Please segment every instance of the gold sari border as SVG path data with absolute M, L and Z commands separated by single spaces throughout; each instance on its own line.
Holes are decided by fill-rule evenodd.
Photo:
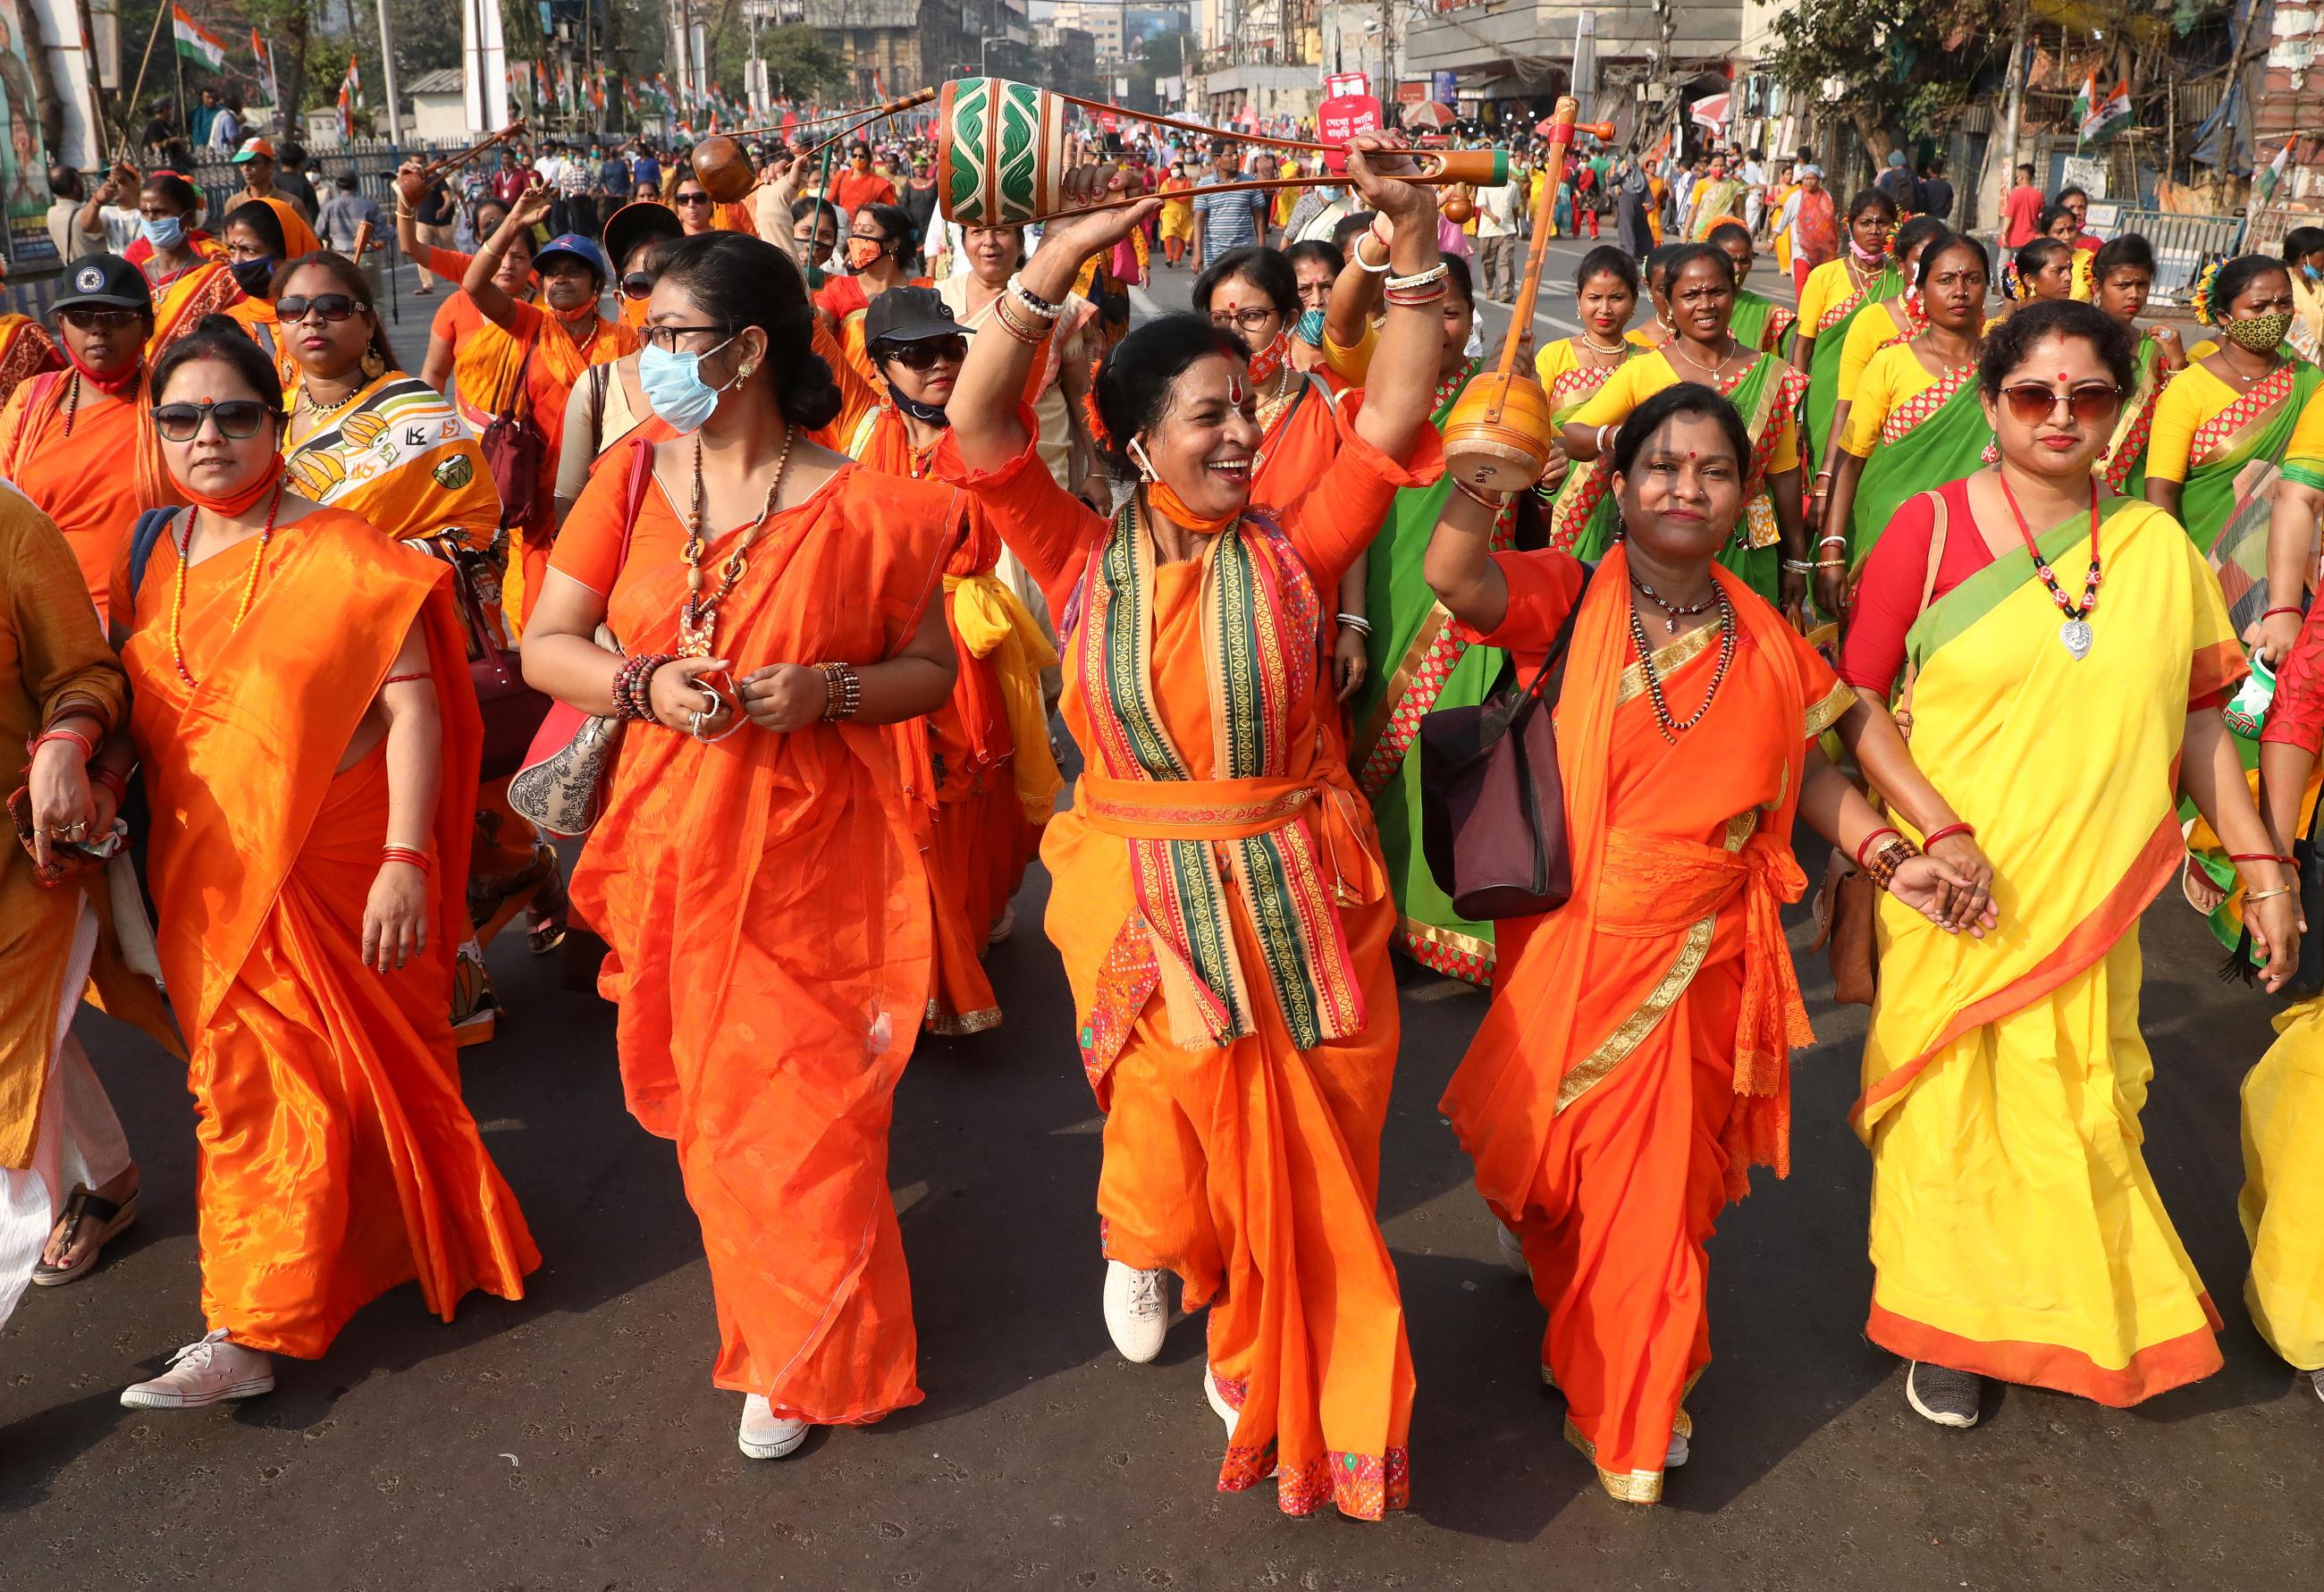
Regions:
M 1406 951 L 1416 962 L 1437 972 L 1470 984 L 1490 989 L 1496 963 L 1496 943 L 1491 939 L 1458 932 L 1405 916 L 1398 920 L 1398 936 Z
M 1563 1428 L 1565 1440 L 1592 1463 L 1602 1488 L 1618 1502 L 1642 1505 L 1656 1505 L 1662 1497 L 1664 1474 L 1660 1469 L 1613 1472 L 1598 1464 L 1595 1445 L 1567 1418 Z
M 1690 926 L 1676 958 L 1644 1001 L 1590 1055 L 1566 1072 L 1560 1081 L 1553 1115 L 1560 1115 L 1608 1077 L 1627 1060 L 1664 1017 L 1695 977 L 1707 956 L 1716 923 L 1715 911 Z
M 1351 744 L 1348 762 L 1351 768 L 1361 768 L 1393 721 L 1397 711 L 1443 630 L 1452 621 L 1441 602 L 1434 603 L 1421 623 L 1379 699 Z
M 1859 699 L 1855 689 L 1844 681 L 1840 681 L 1826 696 L 1808 708 L 1805 717 L 1803 739 L 1812 741 L 1826 732 L 1852 708 Z
M 1665 678 L 1702 654 L 1721 632 L 1725 621 L 1719 620 L 1695 629 L 1650 655 L 1657 676 Z M 1617 708 L 1647 692 L 1644 664 L 1636 660 L 1624 668 L 1618 681 L 1616 697 Z
M 998 1027 L 1002 1020 L 1002 1011 L 997 1006 L 952 1017 L 946 1016 L 938 1001 L 932 998 L 927 1004 L 923 1021 L 923 1032 L 946 1037 L 966 1036 Z

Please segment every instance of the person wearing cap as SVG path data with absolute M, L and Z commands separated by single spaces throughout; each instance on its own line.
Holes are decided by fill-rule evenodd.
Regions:
M 553 196 L 538 188 L 527 191 L 470 264 L 462 286 L 488 324 L 458 359 L 456 400 L 464 415 L 481 430 L 499 417 L 517 415 L 539 428 L 543 443 L 537 477 L 527 491 L 506 479 L 499 483 L 521 544 L 512 548 L 507 602 L 520 626 L 538 594 L 555 530 L 554 490 L 565 412 L 572 389 L 589 366 L 619 359 L 637 348 L 637 336 L 629 327 L 601 316 L 597 304 L 612 275 L 595 242 L 569 233 L 553 238 L 531 258 L 542 286 L 539 303 L 520 302 L 496 279 L 504 255 L 548 214 Z
M 276 210 L 282 226 L 289 258 L 296 258 L 321 248 L 322 244 L 295 198 L 278 189 L 275 182 L 276 156 L 273 144 L 262 135 L 245 139 L 231 160 L 242 170 L 245 186 L 235 202 L 260 201 Z
M 144 391 L 145 353 L 153 326 L 152 299 L 143 273 L 121 256 L 99 253 L 70 265 L 51 310 L 69 369 L 47 372 L 21 383 L 0 410 L 0 474 L 54 520 L 70 543 L 100 616 L 106 611 L 115 561 L 140 511 L 182 502 L 165 473 Z
M 930 841 L 924 852 L 933 913 L 936 964 L 925 1026 L 928 1033 L 957 1036 L 995 1027 L 1003 1014 L 981 962 L 985 949 L 1014 923 L 1011 903 L 1063 783 L 1049 744 L 1042 672 L 1057 665 L 1056 653 L 1019 596 L 995 571 L 1004 548 L 996 527 L 973 497 L 967 500 L 944 571 L 945 613 L 958 652 L 958 672 L 951 698 L 934 713 L 899 728 L 907 787 L 927 806 Z M 945 409 L 967 352 L 968 332 L 935 289 L 901 285 L 874 299 L 862 317 L 866 352 L 886 396 L 861 420 L 844 450 L 869 470 L 924 480 L 948 424 Z
M 653 419 L 637 374 L 637 356 L 633 352 L 613 361 L 592 364 L 568 395 L 558 450 L 554 500 L 555 515 L 559 524 L 586 486 L 595 460 L 604 448 Z M 615 272 L 620 320 L 634 334 L 643 326 L 645 311 L 665 253 L 685 235 L 674 213 L 659 203 L 642 201 L 625 206 L 608 219 L 602 237 L 605 257 Z
M 420 161 L 412 158 L 400 167 L 392 182 L 399 249 L 420 267 L 444 279 L 453 290 L 432 317 L 428 350 L 420 373 L 421 380 L 438 391 L 446 391 L 453 377 L 456 355 L 463 339 L 474 335 L 484 323 L 471 298 L 459 287 L 475 256 L 429 241 L 417 203 L 428 189 Z M 495 279 L 512 297 L 530 302 L 538 293 L 531 261 L 531 238 L 530 233 L 504 255 Z M 507 207 L 495 198 L 484 198 L 477 202 L 475 222 L 480 237 L 489 237 L 507 216 Z

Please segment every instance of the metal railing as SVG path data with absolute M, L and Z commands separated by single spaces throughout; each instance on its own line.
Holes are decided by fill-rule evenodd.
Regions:
M 2153 297 L 2167 303 L 2183 299 L 2203 265 L 2214 258 L 2236 253 L 2241 244 L 2246 219 L 2241 216 L 2181 213 L 2119 207 L 2111 226 L 2093 229 L 2107 238 L 2135 233 L 2145 238 L 2153 250 L 2157 265 Z

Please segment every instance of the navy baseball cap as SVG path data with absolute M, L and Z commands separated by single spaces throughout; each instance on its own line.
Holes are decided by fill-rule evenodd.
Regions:
M 562 253 L 579 261 L 594 271 L 601 283 L 609 281 L 612 276 L 604 253 L 597 244 L 586 236 L 568 233 L 553 238 L 534 254 L 534 270 L 545 272 L 553 256 Z

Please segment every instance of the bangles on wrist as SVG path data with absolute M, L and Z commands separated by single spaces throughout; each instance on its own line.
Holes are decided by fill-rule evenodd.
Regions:
M 1899 833 L 1871 858 L 1863 870 L 1876 886 L 1885 892 L 1890 889 L 1901 867 L 1912 859 L 1922 854 L 1919 849 Z
M 1843 569 L 1847 567 L 1847 561 L 1843 559 L 1826 559 L 1808 560 L 1785 557 L 1781 560 L 1781 567 L 1787 572 L 1810 573 L 1821 569 Z
M 664 664 L 674 661 L 674 654 L 640 654 L 625 658 L 617 669 L 613 684 L 613 718 L 625 721 L 654 718 L 650 697 L 650 680 L 655 671 Z
M 432 860 L 425 851 L 413 848 L 392 844 L 388 844 L 382 847 L 382 862 L 401 862 L 416 868 L 424 875 L 432 871 Z
M 816 666 L 825 678 L 825 704 L 819 719 L 825 722 L 853 718 L 860 709 L 862 697 L 861 676 L 852 665 L 844 662 L 826 662 Z
M 1343 627 L 1353 630 L 1369 638 L 1373 632 L 1373 626 L 1367 617 L 1351 612 L 1340 612 L 1334 615 L 1335 622 Z
M 97 768 L 88 772 L 91 780 L 111 791 L 115 797 L 117 810 L 126 804 L 128 796 L 127 780 L 124 775 L 109 768 Z
M 1036 294 L 1023 283 L 1021 273 L 1011 275 L 1005 286 L 1005 290 L 1018 299 L 1024 307 L 1045 321 L 1055 322 L 1062 317 L 1064 310 L 1063 303 L 1053 302 Z
M 2274 897 L 2292 894 L 2292 887 L 2285 885 L 2257 891 L 2246 890 L 2243 899 L 2246 906 Z
M 36 757 L 42 747 L 51 741 L 67 741 L 78 744 L 82 748 L 84 763 L 97 756 L 97 744 L 85 733 L 67 726 L 59 725 L 42 732 L 29 740 L 26 748 L 28 757 Z
M 2277 614 L 2288 613 L 2299 617 L 2305 618 L 2305 610 L 2294 605 L 2282 605 L 2269 608 L 2264 611 L 2260 617 L 2262 621 Z
M 1378 239 L 1376 232 L 1368 232 L 1357 237 L 1352 257 L 1355 262 L 1366 272 L 1376 275 L 1383 275 L 1391 269 L 1392 260 L 1388 254 L 1388 245 L 1385 239 Z M 1368 239 L 1380 242 L 1384 256 L 1376 266 L 1364 254 L 1363 244 Z
M 1942 826 L 1924 836 L 1923 843 L 1923 849 L 1932 848 L 1938 842 L 1956 834 L 1963 834 L 1974 838 L 1975 831 L 1972 825 L 1966 822 L 1958 821 Z
M 1854 857 L 1859 871 L 1865 871 L 1868 867 L 1866 853 L 1873 842 L 1884 836 L 1897 836 L 1902 833 L 1892 826 L 1880 826 L 1865 836 L 1855 851 Z
M 1507 494 L 1499 499 L 1491 498 L 1468 483 L 1456 478 L 1452 484 L 1464 496 L 1492 512 L 1497 516 L 1506 509 L 1508 500 Z

